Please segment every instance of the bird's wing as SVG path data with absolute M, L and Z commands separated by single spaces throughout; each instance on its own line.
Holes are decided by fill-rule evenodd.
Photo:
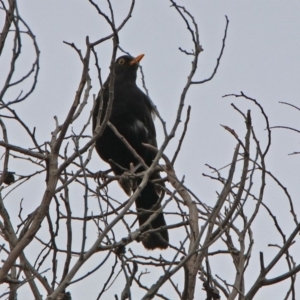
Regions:
M 139 111 L 136 115 L 136 120 L 133 124 L 133 126 L 139 133 L 139 131 L 143 132 L 144 138 L 143 140 L 147 143 L 148 143 L 156 147 L 157 147 L 156 136 L 156 132 L 153 120 L 153 115 L 154 111 L 153 104 L 149 97 L 147 96 L 142 92 L 141 102 L 143 103 Z

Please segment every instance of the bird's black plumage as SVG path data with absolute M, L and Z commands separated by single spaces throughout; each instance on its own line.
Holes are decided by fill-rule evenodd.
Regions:
M 136 82 L 138 64 L 144 55 L 141 55 L 135 58 L 128 56 L 119 57 L 114 64 L 113 104 L 109 120 L 149 167 L 155 157 L 155 153 L 142 145 L 143 142 L 157 147 L 156 133 L 152 117 L 153 107 L 149 98 L 137 87 Z M 130 169 L 130 164 L 138 166 L 139 162 L 128 148 L 114 132 L 107 125 L 103 133 L 96 141 L 96 149 L 100 157 L 109 164 L 116 175 L 122 175 L 125 169 Z M 142 225 L 151 215 L 155 211 L 160 207 L 159 198 L 159 189 L 150 180 L 140 194 L 136 201 L 139 225 Z M 109 87 L 111 75 L 110 74 L 97 98 L 95 109 L 93 115 L 93 131 L 96 129 L 97 121 L 101 123 L 107 110 L 107 106 L 109 99 Z M 147 234 L 142 242 L 147 249 L 151 249 L 160 248 L 164 249 L 168 247 L 168 233 L 166 229 L 161 231 Z M 147 226 L 146 230 L 159 228 L 166 225 L 164 218 L 163 213 L 159 213 L 157 217 Z M 159 173 L 154 173 L 150 179 L 155 179 L 160 178 Z M 128 190 L 125 185 L 120 183 L 127 194 Z M 143 171 L 144 167 L 138 167 L 137 172 Z

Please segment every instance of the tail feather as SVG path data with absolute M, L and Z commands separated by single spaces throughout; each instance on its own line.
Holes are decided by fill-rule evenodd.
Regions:
M 140 225 L 143 225 L 148 219 L 156 210 L 160 208 L 159 200 L 159 196 L 155 187 L 151 182 L 148 182 L 137 199 L 136 204 L 138 215 L 138 220 Z M 164 230 L 157 232 L 152 232 L 146 235 L 142 242 L 145 248 L 149 249 L 153 249 L 157 248 L 166 249 L 168 246 L 169 237 L 168 236 L 168 232 L 165 228 Z M 157 216 L 144 230 L 145 231 L 152 229 L 156 229 L 166 225 L 163 213 L 161 211 Z

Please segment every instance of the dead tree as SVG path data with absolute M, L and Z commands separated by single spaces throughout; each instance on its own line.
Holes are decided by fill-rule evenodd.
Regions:
M 8 64 L 6 73 L 1 75 L 0 105 L 2 138 L 0 142 L 2 156 L 0 205 L 1 257 L 0 281 L 5 289 L 1 289 L 1 297 L 14 300 L 30 291 L 35 299 L 65 299 L 78 298 L 71 291 L 74 286 L 84 280 L 87 296 L 92 289 L 98 300 L 113 289 L 116 299 L 169 299 L 169 290 L 180 299 L 199 299 L 198 293 L 207 299 L 253 299 L 261 288 L 286 280 L 291 281 L 285 298 L 296 299 L 296 276 L 300 266 L 290 249 L 298 238 L 300 227 L 291 197 L 287 189 L 268 168 L 266 158 L 270 150 L 272 133 L 267 114 L 258 101 L 242 93 L 226 95 L 248 103 L 249 109 L 244 111 L 236 104 L 231 105 L 244 121 L 243 138 L 236 129 L 226 125 L 221 125 L 237 143 L 231 160 L 225 167 L 207 166 L 211 173 L 202 175 L 208 179 L 219 182 L 221 187 L 217 193 L 215 205 L 210 206 L 189 189 L 189 183 L 177 175 L 175 165 L 188 128 L 191 107 L 184 111 L 188 90 L 212 80 L 217 73 L 224 50 L 229 21 L 226 16 L 223 42 L 215 67 L 208 79 L 199 80 L 198 57 L 203 50 L 200 41 L 200 34 L 196 20 L 188 9 L 171 0 L 171 7 L 181 20 L 191 38 L 192 51 L 179 46 L 179 51 L 190 58 L 191 66 L 183 89 L 177 100 L 177 113 L 172 124 L 167 127 L 162 115 L 156 110 L 156 114 L 162 125 L 164 136 L 163 142 L 156 148 L 150 148 L 157 153 L 152 165 L 140 175 L 128 170 L 128 176 L 143 178 L 139 187 L 130 197 L 114 195 L 119 177 L 103 170 L 96 176 L 89 163 L 91 159 L 95 140 L 101 135 L 108 121 L 110 111 L 108 107 L 105 120 L 92 136 L 90 128 L 91 115 L 95 96 L 91 95 L 92 84 L 102 87 L 101 66 L 104 58 L 97 55 L 97 47 L 103 43 L 110 43 L 112 48 L 110 62 L 114 62 L 119 52 L 124 52 L 119 41 L 119 33 L 134 15 L 135 1 L 130 3 L 126 16 L 119 25 L 115 23 L 114 13 L 115 7 L 107 0 L 108 12 L 94 1 L 89 1 L 95 10 L 110 26 L 112 33 L 93 42 L 87 36 L 85 49 L 80 49 L 71 41 L 64 41 L 78 56 L 78 69 L 81 65 L 81 76 L 75 96 L 62 123 L 55 117 L 55 129 L 41 140 L 36 135 L 36 128 L 30 128 L 22 118 L 19 109 L 20 103 L 28 101 L 38 82 L 40 54 L 38 44 L 33 31 L 22 17 L 15 0 L 1 1 L 1 14 L 5 19 L 0 38 L 0 54 Z M 139 193 L 149 179 L 149 175 L 154 169 L 159 170 L 165 183 L 162 208 L 168 216 L 168 230 L 178 232 L 178 238 L 170 241 L 169 251 L 161 252 L 148 252 L 137 243 L 146 233 L 135 224 L 136 213 L 131 207 Z M 263 210 L 265 222 L 272 223 L 274 231 L 282 238 L 281 245 L 270 245 L 276 252 L 266 262 L 266 253 L 261 252 L 257 262 L 257 275 L 252 286 L 247 285 L 248 268 L 253 259 L 255 237 L 260 233 L 254 231 L 253 224 Z M 273 211 L 274 207 L 265 201 L 266 180 L 272 180 L 283 193 L 291 211 L 289 217 L 294 223 L 293 231 L 286 233 L 282 230 L 281 222 Z M 17 61 L 23 56 L 22 40 L 26 37 L 32 41 L 31 50 L 35 55 L 31 68 L 16 74 Z M 251 111 L 256 109 L 260 111 L 266 125 L 266 133 L 263 147 L 256 133 L 256 122 L 252 118 Z M 225 266 L 234 273 L 233 280 L 226 272 L 216 273 L 215 268 L 229 257 L 233 263 Z M 270 272 L 284 257 L 287 270 L 275 277 L 268 276 Z M 17 128 L 21 135 L 26 137 L 26 143 L 12 143 L 11 128 Z M 166 150 L 175 134 L 179 135 L 177 148 L 171 157 L 166 155 Z M 98 72 L 98 78 L 91 78 L 92 67 Z M 26 171 L 17 168 L 18 164 L 25 164 Z M 13 45 L 12 52 L 6 51 L 9 44 Z M 145 90 L 147 91 L 143 72 L 141 72 Z M 181 119 L 185 119 L 183 128 L 179 127 Z M 97 277 L 98 286 L 91 283 Z M 155 217 L 156 211 L 149 219 Z

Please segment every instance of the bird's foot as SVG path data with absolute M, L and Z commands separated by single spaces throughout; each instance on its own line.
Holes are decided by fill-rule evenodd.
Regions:
M 136 178 L 135 174 L 130 171 L 126 171 L 120 176 L 119 183 L 127 195 L 130 196 L 135 189 L 136 187 Z
M 98 182 L 99 186 L 101 184 L 100 181 L 101 180 L 103 182 L 105 182 L 107 178 L 108 173 L 111 172 L 111 169 L 104 171 L 99 171 L 93 174 L 93 176 L 94 180 Z

